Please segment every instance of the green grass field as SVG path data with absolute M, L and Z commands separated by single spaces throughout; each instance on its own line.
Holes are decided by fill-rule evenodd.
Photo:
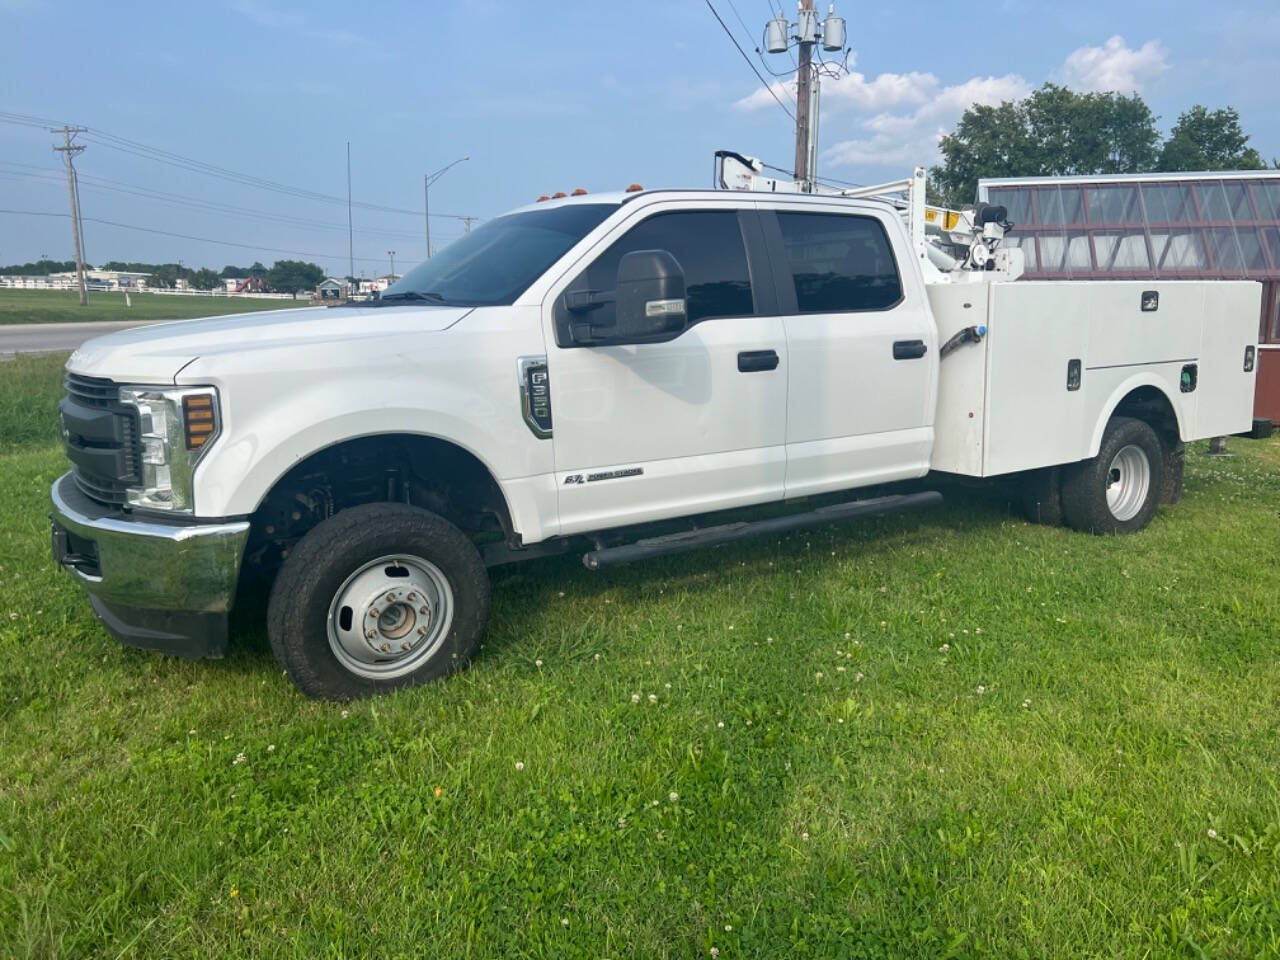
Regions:
M 80 307 L 76 292 L 2 289 L 0 293 L 0 324 L 185 319 L 226 314 L 307 306 L 307 300 L 296 301 L 279 299 L 184 296 L 156 294 L 130 294 L 132 306 L 126 306 L 124 294 L 90 292 L 88 306 Z
M 65 466 L 53 436 L 59 357 L 0 365 L 0 503 L 0 957 L 308 956 L 451 957 L 1277 957 L 1280 949 L 1280 441 L 1231 440 L 1233 459 L 1189 455 L 1185 498 L 1135 538 L 1102 539 L 1026 524 L 995 498 L 954 496 L 937 511 L 821 530 L 594 575 L 570 557 L 495 574 L 492 621 L 480 660 L 463 676 L 390 698 L 339 706 L 302 700 L 276 666 L 259 627 L 241 629 L 227 661 L 190 663 L 124 650 L 97 626 L 80 592 L 48 561 L 47 488 Z

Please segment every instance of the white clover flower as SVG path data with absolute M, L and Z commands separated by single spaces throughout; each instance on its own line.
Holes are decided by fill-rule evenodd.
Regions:
M 1213 828 L 1209 828 L 1207 832 L 1208 839 L 1217 839 L 1218 837 L 1217 831 Z
M 648 701 L 651 703 L 657 703 L 658 699 L 657 695 L 651 692 L 648 696 Z
M 535 660 L 535 665 L 537 668 L 541 668 L 543 666 L 543 662 L 540 658 Z
M 719 957 L 720 952 L 718 948 L 713 946 L 709 951 L 709 956 L 714 960 Z
M 731 932 L 733 928 L 731 924 L 726 924 L 724 927 L 725 932 Z
M 568 927 L 570 922 L 567 917 L 562 917 L 560 921 L 563 927 Z
M 944 654 L 948 652 L 950 648 L 948 643 L 944 643 L 938 648 L 940 652 Z
M 601 654 L 600 653 L 596 653 L 595 655 L 594 653 L 594 660 L 598 662 L 601 658 Z
M 861 682 L 864 678 L 864 674 L 860 672 L 855 674 L 855 682 Z
M 633 693 L 631 696 L 631 701 L 633 704 L 637 704 L 640 702 L 641 698 L 639 693 Z
M 976 689 L 976 693 L 980 696 L 986 693 L 986 689 L 984 685 L 978 685 Z
M 718 723 L 717 721 L 717 728 L 719 729 L 723 729 L 725 725 L 723 721 L 719 721 Z
M 652 801 L 651 806 L 656 807 L 660 805 L 660 801 L 656 799 Z
M 515 761 L 515 768 L 518 773 L 524 770 L 525 766 L 524 761 Z
M 1026 698 L 1022 703 L 1022 707 L 1025 709 L 1030 708 L 1032 702 L 1030 698 Z
M 270 752 L 274 752 L 276 748 L 274 744 L 269 744 L 267 747 L 267 752 L 272 753 Z
M 233 765 L 238 765 L 246 762 L 246 754 L 243 752 L 238 752 L 236 756 L 233 761 Z
M 340 715 L 344 719 L 349 717 L 349 710 L 342 710 Z
M 626 818 L 618 818 L 617 825 L 619 829 L 625 828 L 627 823 Z
M 675 803 L 679 801 L 679 796 L 677 792 L 673 791 L 669 793 L 669 800 L 671 803 Z
M 807 842 L 809 839 L 809 834 L 807 831 L 802 833 L 801 837 L 802 841 Z
M 197 732 L 196 729 L 193 728 L 188 731 L 188 735 L 191 736 L 195 736 Z

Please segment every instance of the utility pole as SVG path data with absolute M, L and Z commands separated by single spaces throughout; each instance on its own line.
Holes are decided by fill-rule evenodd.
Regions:
M 389 250 L 388 254 L 390 258 L 390 278 L 391 282 L 395 282 L 394 258 L 396 251 L 394 250 Z
M 78 184 L 73 162 L 73 158 L 85 150 L 86 146 L 74 144 L 74 139 L 77 134 L 87 132 L 87 128 L 64 126 L 50 131 L 63 134 L 64 141 L 62 146 L 54 146 L 53 151 L 62 153 L 67 171 L 74 252 L 77 266 L 77 282 L 80 305 L 84 306 L 88 304 L 78 192 Z
M 473 221 L 477 219 L 476 217 L 472 216 L 465 216 L 463 218 L 465 226 L 465 232 L 469 234 L 470 232 Z
M 843 18 L 836 15 L 833 3 L 821 25 L 812 0 L 800 0 L 796 23 L 792 24 L 782 15 L 767 22 L 765 45 L 769 53 L 784 53 L 789 49 L 793 40 L 798 48 L 797 63 L 797 97 L 794 176 L 802 191 L 811 192 L 815 189 L 818 141 L 820 72 L 844 69 L 844 65 L 814 60 L 814 48 L 819 42 L 827 52 L 843 51 L 845 42 L 845 23 Z
M 801 0 L 798 12 L 797 33 L 798 43 L 797 92 L 795 143 L 795 179 L 803 185 L 806 191 L 812 192 L 812 179 L 814 172 L 811 165 L 814 143 L 814 93 L 817 83 L 812 67 L 812 55 L 817 33 L 817 15 L 812 0 Z
M 354 276 L 353 232 L 352 221 L 351 178 L 350 144 L 347 140 L 347 177 L 348 209 L 349 249 L 349 276 Z

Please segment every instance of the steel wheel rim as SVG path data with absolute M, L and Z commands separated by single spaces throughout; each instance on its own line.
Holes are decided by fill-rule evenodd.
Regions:
M 383 556 L 365 563 L 344 580 L 331 601 L 326 624 L 331 652 L 349 672 L 368 679 L 393 679 L 411 673 L 436 654 L 449 635 L 455 604 L 451 583 L 440 568 L 422 557 L 399 554 Z
M 1107 504 L 1110 512 L 1117 521 L 1126 522 L 1139 514 L 1147 500 L 1151 483 L 1151 466 L 1145 451 L 1135 444 L 1129 444 L 1120 449 L 1114 456 L 1108 469 L 1106 489 Z

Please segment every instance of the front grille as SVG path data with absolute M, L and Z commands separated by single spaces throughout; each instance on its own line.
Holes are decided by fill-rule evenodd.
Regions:
M 69 396 L 87 406 L 103 408 L 119 407 L 119 386 L 109 379 L 88 377 L 68 372 L 65 378 L 65 388 Z
M 74 481 L 81 492 L 95 501 L 112 506 L 123 506 L 127 489 L 141 481 L 141 456 L 137 412 L 118 401 L 119 387 L 111 380 L 68 373 L 65 379 L 67 395 L 61 407 L 66 452 L 72 463 Z

